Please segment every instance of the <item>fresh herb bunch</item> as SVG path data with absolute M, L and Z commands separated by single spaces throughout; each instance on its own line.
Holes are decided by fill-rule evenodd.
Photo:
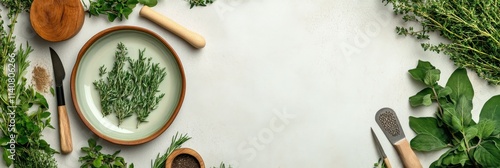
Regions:
M 122 21 L 124 18 L 128 20 L 128 16 L 133 12 L 133 10 L 137 5 L 138 4 L 142 4 L 151 7 L 156 6 L 158 2 L 158 0 L 89 0 L 90 5 L 88 6 L 84 3 L 85 8 L 87 8 L 87 12 L 89 13 L 89 17 L 93 16 L 106 15 L 107 15 L 108 20 L 111 22 L 118 18 L 119 21 Z
M 103 147 L 101 145 L 97 145 L 96 140 L 92 138 L 91 137 L 88 141 L 88 147 L 82 147 L 81 150 L 86 153 L 86 155 L 79 158 L 79 162 L 81 162 L 82 163 L 81 168 L 127 168 L 127 163 L 125 161 L 123 157 L 119 156 L 120 150 L 117 151 L 112 154 L 105 154 L 101 153 L 101 151 Z M 129 164 L 128 168 L 134 168 L 134 164 Z
M 117 50 L 115 54 L 115 61 L 112 70 L 108 73 L 104 65 L 100 67 L 99 72 L 100 79 L 93 82 L 94 85 L 99 92 L 103 116 L 115 113 L 118 120 L 118 126 L 122 123 L 124 119 L 136 114 L 137 121 L 137 127 L 142 123 L 147 122 L 147 118 L 151 112 L 157 108 L 160 101 L 164 96 L 164 93 L 157 95 L 159 86 L 166 76 L 166 72 L 165 68 L 160 68 L 158 63 L 155 64 L 151 63 L 152 58 L 145 58 L 144 55 L 145 50 L 139 50 L 139 58 L 136 60 L 132 60 L 128 55 L 128 51 L 124 44 L 120 42 L 117 46 Z M 103 79 L 104 75 L 107 75 L 106 80 Z M 128 69 L 126 69 L 126 65 L 128 65 Z
M 448 149 L 438 160 L 432 163 L 431 167 L 500 167 L 500 94 L 489 99 L 484 105 L 480 113 L 479 122 L 475 122 L 472 118 L 472 100 L 474 95 L 474 91 L 465 69 L 461 68 L 456 69 L 449 78 L 445 86 L 438 85 L 440 77 L 440 70 L 435 68 L 431 63 L 420 60 L 416 68 L 409 70 L 410 75 L 416 80 L 422 82 L 427 87 L 408 99 L 412 107 L 423 106 L 429 106 L 436 102 L 437 106 L 437 111 L 433 117 L 410 117 L 410 127 L 417 135 L 411 141 L 411 146 L 414 150 L 424 152 Z
M 211 4 L 216 0 L 188 0 L 190 5 L 190 8 L 192 8 L 196 6 L 208 6 L 206 5 Z
M 418 0 L 381 0 L 387 4 L 392 4 L 394 12 L 399 15 L 403 15 L 402 19 L 406 22 L 412 22 L 419 23 L 421 27 L 419 30 L 412 27 L 396 27 L 398 35 L 412 36 L 418 39 L 428 39 L 432 36 L 431 32 L 439 32 L 441 36 L 450 42 L 437 44 L 423 43 L 421 45 L 424 50 L 430 50 L 438 53 L 442 52 L 450 57 L 454 61 L 457 66 L 468 68 L 476 72 L 482 78 L 493 84 L 500 85 L 500 57 L 498 54 L 500 50 L 500 13 L 500 1 L 482 0 L 467 0 L 463 1 L 441 0 L 424 1 Z
M 14 167 L 41 167 L 50 168 L 57 167 L 54 155 L 56 152 L 42 137 L 42 133 L 45 128 L 54 128 L 50 123 L 51 119 L 48 110 L 49 106 L 44 96 L 34 90 L 33 87 L 27 84 L 27 80 L 24 76 L 30 63 L 27 58 L 33 50 L 27 43 L 25 49 L 21 44 L 19 48 L 16 47 L 14 32 L 18 17 L 22 12 L 29 11 L 31 6 L 32 0 L 0 0 L 0 4 L 8 9 L 7 21 L 11 22 L 7 25 L 8 30 L 4 26 L 5 20 L 0 16 L 0 70 L 0 94 L 0 129 L 1 133 L 0 138 L 0 144 L 4 161 L 6 166 L 14 165 Z
M 172 138 L 170 146 L 168 147 L 166 152 L 162 155 L 160 157 L 160 153 L 159 152 L 154 162 L 152 159 L 151 163 L 151 167 L 154 168 L 164 168 L 168 157 L 174 150 L 179 149 L 182 145 L 184 143 L 190 139 L 192 138 L 187 135 L 188 134 L 180 134 L 180 136 L 177 132 Z

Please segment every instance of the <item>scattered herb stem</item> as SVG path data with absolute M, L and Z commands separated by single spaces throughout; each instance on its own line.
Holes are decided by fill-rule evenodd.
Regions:
M 151 63 L 152 58 L 145 58 L 144 54 L 146 50 L 139 50 L 139 58 L 136 60 L 131 59 L 128 55 L 128 51 L 124 44 L 119 42 L 115 54 L 115 61 L 112 69 L 109 73 L 104 65 L 99 68 L 99 75 L 101 78 L 93 83 L 96 88 L 99 92 L 103 117 L 113 113 L 115 114 L 118 121 L 118 126 L 120 126 L 125 119 L 135 114 L 137 119 L 137 127 L 142 123 L 147 122 L 147 118 L 152 111 L 156 109 L 160 101 L 164 97 L 164 93 L 157 95 L 160 83 L 164 80 L 166 73 L 165 68 L 160 68 L 158 63 L 155 64 Z M 103 79 L 104 75 L 107 75 L 106 80 Z

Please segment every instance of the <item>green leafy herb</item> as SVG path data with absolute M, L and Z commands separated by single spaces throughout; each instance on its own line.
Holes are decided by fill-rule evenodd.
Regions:
M 225 163 L 221 162 L 218 168 L 222 168 L 226 168 L 226 167 Z M 227 168 L 232 168 L 232 166 L 230 165 L 228 165 Z M 218 167 L 213 166 L 215 167 L 211 167 L 213 168 L 217 168 Z
M 500 96 L 494 96 L 485 103 L 481 111 L 479 122 L 475 122 L 472 118 L 472 100 L 474 95 L 474 91 L 465 69 L 461 68 L 456 69 L 449 78 L 445 86 L 441 86 L 437 83 L 441 72 L 428 62 L 419 61 L 417 68 L 409 70 L 410 75 L 416 80 L 421 82 L 426 85 L 426 88 L 409 98 L 410 105 L 414 107 L 421 106 L 428 106 L 433 103 L 437 103 L 437 111 L 433 117 L 410 117 L 410 128 L 417 134 L 410 142 L 411 146 L 414 150 L 423 152 L 434 151 L 444 149 L 448 149 L 439 159 L 432 163 L 431 167 L 500 167 L 500 132 Z
M 211 4 L 216 0 L 188 0 L 189 4 L 190 4 L 190 8 L 192 8 L 196 6 L 208 6 L 206 5 Z
M 124 159 L 124 158 L 117 155 L 121 152 L 117 151 L 112 154 L 104 154 L 100 151 L 104 148 L 100 145 L 97 145 L 96 140 L 92 138 L 88 140 L 88 147 L 82 147 L 81 150 L 86 153 L 86 155 L 79 158 L 79 162 L 81 162 L 82 163 L 81 168 L 127 168 L 127 164 Z M 128 168 L 132 168 L 135 166 L 132 164 L 128 166 Z
M 89 0 L 90 5 L 88 6 L 84 3 L 86 9 L 87 7 L 87 12 L 89 13 L 89 17 L 93 16 L 106 15 L 109 21 L 112 22 L 116 19 L 120 20 L 121 22 L 124 18 L 128 20 L 128 16 L 133 12 L 133 10 L 137 5 L 138 4 L 142 4 L 151 7 L 156 6 L 158 2 L 158 0 Z
M 382 158 L 378 158 L 380 159 L 375 163 L 374 162 L 373 168 L 387 168 L 386 164 L 385 163 Z
M 412 27 L 397 27 L 396 30 L 399 35 L 410 36 L 420 39 L 430 39 L 431 36 L 436 36 L 430 32 L 440 32 L 439 36 L 449 40 L 449 42 L 436 44 L 424 43 L 421 44 L 424 50 L 430 50 L 438 53 L 442 52 L 447 55 L 460 67 L 468 68 L 476 72 L 481 77 L 493 84 L 500 84 L 500 57 L 498 54 L 500 47 L 500 14 L 500 1 L 482 0 L 466 0 L 462 1 L 442 0 L 423 1 L 419 0 L 381 0 L 387 4 L 392 4 L 395 14 L 402 15 L 402 19 L 406 22 L 412 22 L 420 24 L 421 28 L 419 29 Z
M 0 2 L 8 11 L 7 19 L 5 20 L 0 16 L 0 65 L 0 101 L 0 145 L 2 149 L 2 156 L 6 166 L 23 167 L 43 167 L 52 168 L 57 167 L 56 162 L 53 156 L 56 152 L 42 137 L 42 133 L 45 128 L 53 128 L 50 123 L 51 119 L 48 110 L 49 106 L 44 96 L 34 90 L 33 87 L 27 84 L 27 80 L 24 76 L 30 63 L 27 58 L 33 50 L 27 43 L 25 47 L 21 45 L 17 49 L 14 33 L 18 16 L 23 12 L 28 12 L 31 6 L 32 0 L 0 0 Z M 4 26 L 6 20 L 9 22 L 6 29 Z
M 187 135 L 188 134 L 180 134 L 180 136 L 177 132 L 172 138 L 170 146 L 168 147 L 166 152 L 162 155 L 161 154 L 161 157 L 159 152 L 154 162 L 152 159 L 151 163 L 151 167 L 154 168 L 163 168 L 165 167 L 165 163 L 168 157 L 174 150 L 179 149 L 182 145 L 184 143 L 190 139 L 192 138 Z
M 106 81 L 102 78 L 93 83 L 98 91 L 99 92 L 103 117 L 113 113 L 116 114 L 119 126 L 124 120 L 136 113 L 137 123 L 137 128 L 141 122 L 142 123 L 147 122 L 147 118 L 152 111 L 156 109 L 160 101 L 164 96 L 165 94 L 156 95 L 160 84 L 164 79 L 166 75 L 165 68 L 160 68 L 158 64 L 151 63 L 152 58 L 145 58 L 144 56 L 145 50 L 139 50 L 139 58 L 136 60 L 132 60 L 128 55 L 127 49 L 123 43 L 118 43 L 115 55 L 115 61 L 112 70 L 108 72 L 104 65 L 100 67 L 99 72 L 100 78 L 107 74 Z

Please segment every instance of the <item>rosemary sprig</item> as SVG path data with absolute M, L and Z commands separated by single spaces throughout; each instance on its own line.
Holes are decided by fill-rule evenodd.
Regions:
M 187 135 L 188 134 L 180 134 L 180 137 L 178 133 L 178 131 L 172 138 L 170 146 L 168 147 L 166 152 L 161 157 L 159 153 L 154 161 L 152 159 L 151 164 L 151 168 L 163 168 L 165 167 L 165 163 L 169 155 L 175 150 L 181 147 L 183 143 L 184 143 L 190 139 L 192 138 Z
M 115 114 L 118 120 L 118 125 L 122 124 L 123 120 L 135 114 L 137 115 L 137 127 L 142 123 L 147 122 L 147 118 L 152 111 L 156 109 L 160 101 L 164 97 L 164 93 L 157 95 L 159 86 L 166 76 L 166 72 L 165 68 L 160 68 L 158 63 L 156 64 L 151 63 L 152 58 L 145 58 L 144 54 L 146 50 L 139 50 L 139 57 L 137 60 L 133 60 L 128 56 L 128 51 L 124 44 L 120 42 L 117 46 L 117 50 L 115 53 L 115 61 L 112 69 L 109 73 L 103 64 L 99 70 L 99 75 L 101 78 L 93 83 L 99 93 L 103 117 L 113 113 Z M 103 79 L 104 75 L 107 75 L 106 80 Z

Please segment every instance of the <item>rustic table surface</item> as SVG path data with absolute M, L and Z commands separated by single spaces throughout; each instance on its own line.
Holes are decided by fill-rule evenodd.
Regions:
M 415 67 L 419 59 L 429 61 L 442 71 L 442 84 L 456 68 L 447 56 L 423 51 L 416 40 L 395 35 L 395 26 L 401 24 L 400 18 L 393 15 L 391 7 L 385 6 L 380 0 L 364 1 L 358 0 L 344 1 L 334 0 L 290 1 L 268 0 L 218 0 L 212 5 L 190 9 L 185 0 L 160 1 L 153 9 L 205 37 L 207 44 L 203 49 L 196 49 L 181 39 L 151 22 L 139 16 L 139 5 L 126 21 L 109 23 L 105 17 L 93 18 L 86 17 L 82 30 L 74 37 L 66 41 L 54 43 L 45 41 L 36 35 L 31 28 L 27 14 L 22 15 L 17 26 L 17 43 L 28 41 L 35 50 L 30 59 L 33 65 L 47 66 L 52 75 L 48 47 L 57 50 L 65 66 L 67 77 L 64 83 L 65 93 L 73 137 L 74 151 L 68 155 L 56 155 L 59 167 L 79 167 L 78 157 L 84 154 L 79 149 L 87 144 L 87 139 L 96 136 L 86 127 L 78 116 L 71 100 L 70 83 L 69 77 L 80 49 L 93 35 L 107 28 L 122 25 L 135 25 L 154 31 L 166 40 L 178 54 L 183 64 L 187 81 L 187 89 L 183 105 L 173 124 L 159 137 L 148 143 L 135 146 L 116 145 L 101 139 L 97 142 L 105 147 L 104 152 L 111 153 L 119 149 L 126 161 L 134 163 L 136 167 L 148 167 L 158 153 L 164 153 L 175 133 L 186 133 L 193 138 L 182 146 L 195 149 L 203 158 L 206 166 L 218 166 L 221 161 L 241 168 L 265 167 L 276 168 L 331 167 L 371 167 L 379 159 L 370 132 L 370 126 L 374 129 L 394 167 L 403 167 L 397 154 L 374 120 L 375 113 L 382 107 L 390 107 L 396 111 L 406 135 L 410 139 L 415 136 L 408 124 L 408 116 L 430 116 L 434 108 L 410 108 L 407 98 L 423 88 L 411 79 L 407 71 Z M 483 103 L 492 96 L 500 93 L 500 88 L 489 85 L 470 70 L 469 75 L 475 90 L 473 115 L 476 120 Z M 442 153 L 417 153 L 424 167 L 428 167 Z M 46 129 L 44 135 L 54 148 L 58 148 L 58 131 Z M 47 96 L 52 107 L 57 106 L 54 97 Z M 52 124 L 56 125 L 56 108 L 51 108 L 54 113 Z

